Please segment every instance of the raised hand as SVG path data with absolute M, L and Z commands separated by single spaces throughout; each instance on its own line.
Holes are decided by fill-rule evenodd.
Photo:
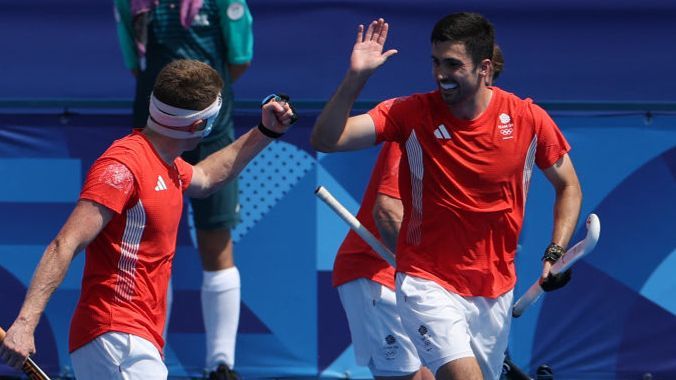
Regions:
M 364 34 L 364 25 L 359 25 L 356 41 L 352 53 L 350 61 L 350 70 L 356 73 L 364 73 L 369 74 L 379 67 L 391 56 L 397 53 L 397 50 L 393 49 L 383 52 L 384 47 L 389 29 L 389 25 L 381 18 L 370 23 Z
M 277 133 L 284 133 L 294 121 L 295 113 L 289 102 L 284 99 L 277 97 L 262 106 L 262 122 L 265 127 Z

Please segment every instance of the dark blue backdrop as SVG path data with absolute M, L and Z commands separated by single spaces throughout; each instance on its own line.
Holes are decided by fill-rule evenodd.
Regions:
M 546 1 L 461 0 L 453 2 L 438 0 L 411 1 L 395 0 L 348 1 L 305 0 L 255 0 L 250 3 L 255 22 L 255 54 L 252 68 L 236 86 L 239 99 L 258 99 L 275 89 L 283 89 L 295 98 L 326 99 L 333 91 L 345 71 L 357 24 L 383 16 L 392 24 L 389 46 L 400 50 L 372 79 L 362 94 L 362 99 L 378 99 L 429 89 L 432 84 L 428 37 L 432 25 L 441 15 L 458 10 L 480 11 L 496 24 L 498 40 L 505 50 L 507 65 L 500 86 L 537 100 L 602 100 L 635 101 L 675 100 L 676 82 L 673 78 L 673 63 L 676 59 L 673 39 L 676 34 L 676 2 L 669 0 L 605 0 L 592 2 L 584 0 Z M 30 0 L 18 1 L 0 0 L 0 98 L 128 98 L 132 96 L 133 80 L 123 67 L 115 32 L 111 1 L 92 0 Z

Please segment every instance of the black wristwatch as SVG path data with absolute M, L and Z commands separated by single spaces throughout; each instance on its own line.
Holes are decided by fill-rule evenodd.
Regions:
M 284 135 L 284 133 L 276 132 L 268 128 L 263 125 L 262 120 L 257 126 L 260 132 L 266 136 L 271 138 L 276 139 Z
M 566 252 L 564 248 L 552 242 L 546 249 L 542 258 L 542 261 L 548 261 L 554 263 L 560 259 Z

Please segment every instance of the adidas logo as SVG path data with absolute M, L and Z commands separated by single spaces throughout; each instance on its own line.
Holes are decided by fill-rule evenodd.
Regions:
M 452 138 L 450 134 L 448 132 L 446 128 L 443 124 L 441 124 L 434 130 L 434 134 L 437 139 L 439 139 L 448 140 Z
M 167 187 L 162 177 L 160 176 L 158 176 L 157 184 L 155 188 L 155 191 L 160 191 L 167 190 Z

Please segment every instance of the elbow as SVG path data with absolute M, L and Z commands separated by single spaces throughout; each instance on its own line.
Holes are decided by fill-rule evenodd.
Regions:
M 43 258 L 49 262 L 63 262 L 70 263 L 74 256 L 85 249 L 87 244 L 90 241 L 75 241 L 60 233 L 52 240 L 43 254 Z
M 581 200 L 583 195 L 581 187 L 579 182 L 575 182 L 561 187 L 561 188 L 557 189 L 557 193 L 559 197 L 566 197 Z
M 205 182 L 191 191 L 189 194 L 189 198 L 203 199 L 208 197 L 217 191 L 223 184 L 218 184 L 211 182 L 210 178 L 206 178 Z
M 311 145 L 313 149 L 319 152 L 326 153 L 336 152 L 335 146 L 335 144 L 329 144 L 325 141 L 319 136 L 318 137 L 317 133 L 313 133 L 310 140 Z
M 387 209 L 383 207 L 383 205 L 378 202 L 376 202 L 373 207 L 372 212 L 372 216 L 376 225 L 382 225 L 385 220 L 389 219 L 389 213 Z
M 575 181 L 575 182 L 567 184 L 557 189 L 556 193 L 557 201 L 565 202 L 571 206 L 575 206 L 579 209 L 581 206 L 583 198 L 583 193 L 579 182 Z
M 400 224 L 402 219 L 403 210 L 399 199 L 392 198 L 379 194 L 373 207 L 372 214 L 375 223 L 380 226 L 393 223 Z
M 581 185 L 579 181 L 575 181 L 575 183 L 574 183 L 569 186 L 569 190 L 574 197 L 581 203 L 583 196 Z
M 325 145 L 318 144 L 313 142 L 312 145 L 313 149 L 318 152 L 325 153 L 331 153 L 335 151 L 329 147 Z

